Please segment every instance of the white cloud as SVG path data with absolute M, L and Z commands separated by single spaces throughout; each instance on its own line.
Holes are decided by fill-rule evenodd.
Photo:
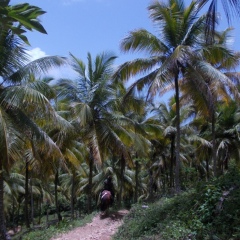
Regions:
M 70 66 L 66 65 L 58 68 L 50 68 L 47 74 L 44 74 L 55 79 L 66 78 L 75 79 L 77 76 L 77 74 Z M 48 55 L 38 47 L 25 51 L 28 53 L 30 62 L 43 57 L 50 56 Z
M 41 58 L 47 56 L 47 54 L 38 47 L 36 48 L 31 49 L 33 50 L 29 50 L 25 51 L 29 54 L 30 58 L 30 61 L 33 61 L 39 58 Z
M 48 76 L 53 77 L 55 79 L 65 78 L 68 79 L 76 79 L 77 75 L 78 76 L 76 72 L 69 66 L 62 66 L 62 67 L 51 69 L 48 71 Z

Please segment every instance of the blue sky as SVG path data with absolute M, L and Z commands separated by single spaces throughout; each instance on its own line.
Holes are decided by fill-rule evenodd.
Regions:
M 80 58 L 85 58 L 89 51 L 93 56 L 103 51 L 112 51 L 119 57 L 118 62 L 122 62 L 127 60 L 127 56 L 120 61 L 119 43 L 122 38 L 126 35 L 128 31 L 141 27 L 151 29 L 152 27 L 150 20 L 148 18 L 148 13 L 146 9 L 148 5 L 149 1 L 129 0 L 40 0 L 26 0 L 29 4 L 38 6 L 47 12 L 40 19 L 42 23 L 49 35 L 45 35 L 35 32 L 28 34 L 28 37 L 31 44 L 32 48 L 37 48 L 49 55 L 55 55 L 68 56 L 70 51 L 74 55 Z M 12 0 L 11 4 L 23 2 L 25 0 Z
M 148 16 L 147 6 L 152 2 L 148 0 L 11 0 L 10 4 L 12 5 L 23 2 L 28 2 L 29 4 L 38 6 L 47 12 L 40 19 L 48 34 L 46 35 L 36 32 L 27 33 L 31 45 L 30 49 L 32 55 L 36 58 L 46 55 L 58 55 L 68 57 L 70 52 L 77 57 L 85 60 L 89 51 L 93 56 L 104 51 L 111 51 L 118 56 L 117 65 L 135 57 L 134 55 L 121 53 L 119 49 L 119 44 L 121 40 L 130 31 L 139 28 L 145 28 L 154 33 L 154 28 Z M 239 36 L 234 40 L 233 49 L 238 50 L 238 45 L 240 32 L 240 28 L 233 31 L 234 35 Z M 220 28 L 224 30 L 227 26 L 225 14 L 221 14 Z M 240 21 L 234 19 L 235 26 Z M 186 5 L 191 0 L 185 0 Z

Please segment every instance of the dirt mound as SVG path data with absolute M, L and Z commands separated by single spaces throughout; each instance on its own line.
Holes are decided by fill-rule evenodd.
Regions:
M 63 234 L 51 239 L 52 240 L 110 240 L 112 235 L 114 235 L 118 228 L 122 223 L 122 220 L 124 216 L 128 213 L 128 210 L 120 210 L 116 212 L 111 212 L 105 215 L 98 214 L 98 215 L 93 218 L 92 222 L 85 225 L 86 226 L 79 227 L 67 233 Z

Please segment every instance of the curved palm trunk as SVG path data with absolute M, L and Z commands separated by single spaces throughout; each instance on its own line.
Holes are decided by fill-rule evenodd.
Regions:
M 177 193 L 180 192 L 180 169 L 181 165 L 180 160 L 180 111 L 179 94 L 179 87 L 178 82 L 179 74 L 179 70 L 176 71 L 174 82 L 175 80 L 175 92 L 176 110 L 176 130 L 177 128 L 176 137 L 176 159 L 175 176 L 175 189 Z

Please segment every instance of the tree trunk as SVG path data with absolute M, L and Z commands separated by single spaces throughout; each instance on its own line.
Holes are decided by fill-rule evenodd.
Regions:
M 32 183 L 32 177 L 30 180 L 30 187 L 31 201 L 31 218 L 32 224 L 34 227 L 34 202 L 33 198 Z
M 57 189 L 59 180 L 58 177 L 59 177 L 58 168 L 56 171 L 54 184 L 55 186 L 55 205 L 58 219 L 59 223 L 62 219 L 62 215 L 61 217 L 59 206 L 58 199 L 58 193 Z
M 180 191 L 180 170 L 181 166 L 180 157 L 180 110 L 179 93 L 179 87 L 178 82 L 179 70 L 177 70 L 175 76 L 175 92 L 176 110 L 176 130 L 177 128 L 176 137 L 176 154 L 175 152 L 176 158 L 175 176 L 175 187 L 176 193 L 179 193 Z
M 207 180 L 209 180 L 209 176 L 210 178 L 209 173 L 209 159 L 207 157 L 206 162 L 206 168 L 207 176 Z
M 120 176 L 120 184 L 119 199 L 119 206 L 121 206 L 122 202 L 122 196 L 124 181 L 124 177 L 125 161 L 124 156 L 122 155 L 120 163 L 121 163 Z
M 148 170 L 149 176 L 149 200 L 152 201 L 153 199 L 153 181 L 154 183 L 153 178 L 153 173 L 151 169 Z
M 174 172 L 173 168 L 174 164 L 174 154 L 175 150 L 174 152 L 175 148 L 175 135 L 173 136 L 171 136 L 171 158 L 170 162 L 171 160 L 170 165 L 170 187 L 171 189 L 174 185 L 174 175 L 173 170 Z
M 4 203 L 3 199 L 4 195 L 4 188 L 3 171 L 3 165 L 1 155 L 0 158 L 0 239 L 5 240 L 11 240 L 10 236 L 7 234 L 5 222 L 4 213 Z
M 24 212 L 25 218 L 25 223 L 27 228 L 30 228 L 29 213 L 28 209 L 29 193 L 29 189 L 28 185 L 29 186 L 28 182 L 29 178 L 29 167 L 28 169 L 29 164 L 27 160 L 26 161 L 25 177 L 25 208 Z
M 216 177 L 217 175 L 217 161 L 216 146 L 216 140 L 215 125 L 215 113 L 213 109 L 212 116 L 212 140 L 213 146 L 212 151 L 213 167 L 214 176 Z
M 42 194 L 41 192 L 41 196 L 38 201 L 39 201 L 39 213 L 38 224 L 42 223 L 41 222 L 42 212 Z
M 139 163 L 137 159 L 135 163 L 136 168 L 135 173 L 135 192 L 134 201 L 136 204 L 138 197 L 138 195 L 139 181 L 138 177 L 139 173 Z
M 14 221 L 15 213 L 15 198 L 12 198 L 12 210 L 11 217 L 11 221 L 14 227 L 15 223 Z
M 89 176 L 88 191 L 88 213 L 91 213 L 92 209 L 92 186 L 93 170 L 93 161 L 94 163 L 93 156 L 93 152 L 91 146 L 90 149 L 90 155 L 89 170 Z
M 72 180 L 71 180 L 72 182 L 71 187 L 72 185 L 71 190 L 71 219 L 74 219 L 74 208 L 75 192 L 75 170 L 73 170 L 72 173 Z

